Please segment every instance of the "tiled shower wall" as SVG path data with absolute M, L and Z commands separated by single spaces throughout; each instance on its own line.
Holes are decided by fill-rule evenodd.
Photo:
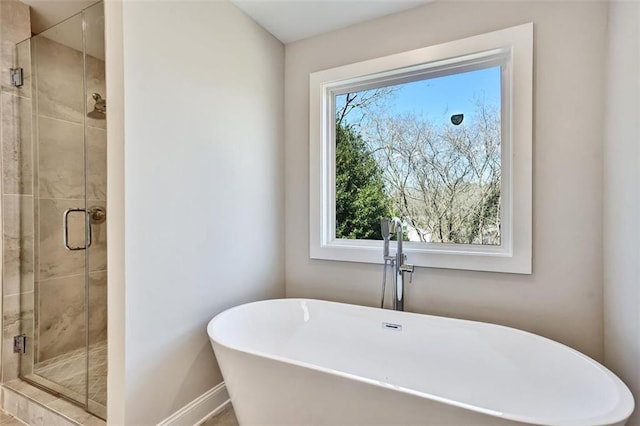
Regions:
M 37 133 L 36 154 L 37 161 L 36 198 L 36 266 L 35 279 L 37 307 L 36 316 L 35 362 L 39 363 L 84 346 L 85 251 L 67 251 L 62 245 L 61 220 L 63 212 L 69 208 L 84 208 L 85 187 L 84 156 L 84 101 L 89 112 L 94 108 L 91 93 L 105 94 L 104 62 L 86 54 L 87 90 L 85 95 L 83 83 L 83 53 L 39 35 L 33 39 L 31 48 L 34 56 L 34 74 L 36 82 Z M 89 337 L 92 344 L 106 339 L 106 224 L 94 225 L 92 227 L 92 244 L 89 250 Z M 87 207 L 97 206 L 106 207 L 106 120 L 87 119 L 86 135 L 87 173 Z M 75 245 L 83 245 L 83 214 L 70 215 L 70 238 L 76 237 Z
M 3 284 L 2 293 L 3 297 L 2 382 L 18 377 L 19 357 L 12 352 L 12 337 L 20 333 L 23 326 L 22 321 L 30 322 L 33 318 L 34 249 L 33 218 L 34 195 L 33 190 L 33 162 L 31 134 L 31 86 L 28 45 L 24 44 L 18 50 L 15 44 L 31 36 L 29 9 L 26 5 L 14 0 L 1 0 L 0 5 L 0 137 L 2 160 L 1 188 L 2 202 L 3 260 L 2 264 Z M 11 87 L 9 69 L 17 66 L 23 67 L 25 72 L 25 84 L 20 88 Z M 24 312 L 20 316 L 21 305 Z
M 10 380 L 18 376 L 19 358 L 12 351 L 12 337 L 25 331 L 28 339 L 27 357 L 23 358 L 22 372 L 30 374 L 34 362 L 39 363 L 84 346 L 84 251 L 71 252 L 63 249 L 61 237 L 61 212 L 70 207 L 84 207 L 84 154 L 83 99 L 89 112 L 93 109 L 92 92 L 105 94 L 104 61 L 86 56 L 87 80 L 87 93 L 84 93 L 82 53 L 40 36 L 27 43 L 15 44 L 30 36 L 29 8 L 22 3 L 12 0 L 0 0 L 0 29 L 2 85 L 0 141 L 2 148 L 3 309 L 2 381 Z M 95 343 L 106 340 L 106 224 L 93 226 L 93 243 L 89 253 L 90 342 Z M 87 119 L 87 207 L 98 206 L 106 207 L 106 121 Z M 18 89 L 10 86 L 8 69 L 17 65 L 25 69 L 25 85 Z M 77 215 L 70 220 L 71 236 L 83 234 L 82 215 Z M 37 82 L 32 95 L 32 72 Z M 31 53 L 34 57 L 34 70 L 30 67 Z M 34 319 L 34 302 L 38 308 Z

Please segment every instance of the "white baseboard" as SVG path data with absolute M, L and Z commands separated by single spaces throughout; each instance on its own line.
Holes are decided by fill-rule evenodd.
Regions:
M 157 426 L 178 426 L 199 425 L 211 417 L 215 415 L 224 409 L 230 401 L 224 382 L 222 382 L 185 406 L 158 424 Z

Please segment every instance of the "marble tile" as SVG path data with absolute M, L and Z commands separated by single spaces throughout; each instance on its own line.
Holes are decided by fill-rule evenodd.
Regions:
M 106 341 L 107 337 L 107 271 L 101 271 L 99 272 L 91 272 L 89 275 L 89 346 L 96 342 Z
M 6 337 L 3 338 L 3 359 L 2 372 L 3 380 L 12 380 L 18 378 L 19 366 L 19 355 L 12 352 L 12 347 L 13 341 L 12 336 L 8 338 Z
M 83 348 L 57 356 L 37 365 L 34 370 L 35 375 L 31 379 L 58 392 L 77 399 L 84 403 L 84 393 L 88 390 L 89 400 L 93 402 L 94 408 L 98 409 L 106 405 L 107 352 L 106 340 L 90 346 L 88 352 Z M 87 352 L 89 357 L 87 365 Z
M 3 334 L 2 357 L 2 381 L 5 382 L 17 378 L 20 359 L 20 354 L 13 353 L 13 336 L 21 334 L 23 321 L 30 321 L 33 317 L 33 292 L 28 293 L 18 294 L 4 297 L 3 304 Z
M 87 92 L 85 97 L 87 103 L 86 107 L 87 113 L 93 111 L 95 104 L 95 102 L 91 94 L 96 93 L 100 94 L 103 100 L 106 96 L 105 69 L 105 62 L 90 55 L 86 55 L 87 67 Z M 88 116 L 86 122 L 88 126 L 101 129 L 106 129 L 106 119 L 94 119 Z
M 107 225 L 105 221 L 102 224 L 92 223 L 92 243 L 89 249 L 88 257 L 89 271 L 104 271 L 107 267 Z M 87 200 L 87 205 L 90 209 L 94 207 L 101 207 L 106 209 L 106 201 L 91 200 Z
M 85 107 L 87 113 L 94 109 L 95 103 L 92 97 L 92 93 L 99 93 L 104 99 L 106 95 L 105 74 L 105 61 L 90 55 L 85 55 L 86 63 L 86 94 L 82 83 L 84 68 L 82 52 L 51 40 L 46 32 L 34 37 L 33 48 L 36 65 L 38 109 L 40 115 L 81 123 L 85 121 Z M 68 35 L 82 39 L 81 19 L 73 18 L 62 24 Z M 94 119 L 86 116 L 87 125 L 95 128 L 106 129 L 106 120 Z
M 65 210 L 69 208 L 84 208 L 84 201 L 38 199 L 38 218 L 39 228 L 38 232 L 39 244 L 38 250 L 39 262 L 36 280 L 41 281 L 57 277 L 83 274 L 85 265 L 85 251 L 70 251 L 64 248 L 63 243 L 62 217 Z M 69 236 L 69 244 L 73 246 L 84 246 L 84 228 L 85 224 L 83 212 L 70 213 L 68 222 Z
M 16 0 L 3 0 L 0 4 L 0 15 L 2 18 L 2 25 L 0 28 L 0 37 L 5 40 L 13 42 L 14 44 L 29 38 L 31 35 L 30 11 L 28 6 L 21 2 Z
M 23 68 L 23 85 L 18 88 L 12 87 L 13 93 L 19 96 L 31 99 L 33 98 L 33 76 L 32 67 L 31 44 L 31 40 L 27 39 L 16 44 L 15 49 L 15 62 L 13 67 Z
M 88 378 L 89 384 L 88 389 L 89 393 L 88 395 L 90 400 L 106 408 L 107 400 L 107 376 L 108 372 L 107 355 L 107 347 L 106 340 L 102 343 L 96 344 L 90 348 L 89 355 L 89 361 Z
M 66 419 L 60 415 L 45 408 L 44 411 L 43 422 L 43 426 L 76 426 L 74 423 Z
M 106 199 L 106 189 L 107 177 L 106 173 L 107 161 L 107 136 L 105 130 L 88 127 L 87 130 L 87 141 L 86 145 L 87 153 L 87 197 L 91 199 L 100 200 L 104 202 Z
M 68 398 L 80 404 L 84 404 L 86 398 L 85 398 L 84 394 L 77 393 L 63 386 L 57 382 L 50 380 L 46 377 L 37 373 L 29 374 L 23 377 L 30 382 L 38 385 L 50 390 L 56 395 L 63 395 Z M 35 371 L 38 371 L 38 366 L 36 364 Z
M 2 387 L 2 408 L 11 415 L 22 418 L 26 421 L 31 420 L 29 425 L 38 424 L 45 426 L 76 426 L 80 424 L 84 426 L 106 426 L 104 421 L 92 415 L 76 405 L 64 399 L 43 391 L 22 380 L 18 379 L 5 383 Z M 7 421 L 0 412 L 0 425 L 4 425 L 3 421 Z
M 74 423 L 64 418 L 53 411 L 39 404 L 16 392 L 5 387 L 2 391 L 2 401 L 3 409 L 9 413 L 25 422 L 31 426 L 72 426 Z
M 85 120 L 83 106 L 88 113 L 94 109 L 95 102 L 91 94 L 98 93 L 103 99 L 106 95 L 105 72 L 105 61 L 86 54 L 86 94 L 83 90 L 82 79 L 84 71 L 83 66 L 83 58 L 81 52 L 53 41 L 44 34 L 35 38 L 33 49 L 35 53 L 37 86 L 38 110 L 40 115 L 81 123 Z M 91 127 L 102 129 L 106 129 L 106 120 L 94 119 L 86 116 L 86 124 Z M 72 22 L 65 22 L 66 26 L 70 27 L 77 23 L 72 18 Z
M 8 295 L 33 290 L 34 270 L 34 223 L 33 196 L 5 195 L 3 199 L 3 242 L 4 248 L 3 271 L 3 294 Z
M 46 198 L 83 199 L 85 195 L 84 178 L 84 131 L 81 125 L 39 116 L 38 121 L 38 139 L 37 144 L 39 176 L 38 181 L 39 197 Z
M 87 421 L 93 417 L 92 415 L 81 408 L 63 399 L 59 399 L 53 403 L 48 405 L 51 409 L 64 414 L 67 417 L 74 421 L 84 425 Z
M 5 296 L 3 300 L 3 334 L 2 357 L 2 381 L 5 382 L 14 379 L 18 377 L 19 361 L 19 354 L 13 353 L 13 336 L 20 334 L 21 327 L 20 314 L 20 294 Z
M 17 67 L 16 52 L 16 44 L 10 41 L 6 40 L 0 35 L 0 85 L 1 91 L 13 94 L 17 94 L 19 89 L 11 85 L 11 78 L 10 69 Z M 0 25 L 0 31 L 2 31 L 2 25 Z M 0 20 L 2 17 L 1 12 L 0 14 Z M 0 6 L 4 3 L 0 2 Z
M 11 415 L 24 420 L 29 417 L 29 401 L 17 393 L 8 389 L 4 387 L 2 389 L 2 409 Z
M 23 416 L 18 415 L 20 418 L 31 426 L 50 426 L 45 423 L 46 409 L 40 405 L 34 403 L 29 400 L 26 405 L 26 413 L 23 414 Z
M 4 422 L 0 423 L 1 424 L 4 426 L 28 426 L 27 424 L 14 417 L 10 416 L 12 417 Z
M 32 291 L 20 294 L 20 301 L 22 310 L 20 327 L 21 333 L 26 336 L 26 352 L 20 356 L 19 368 L 21 375 L 26 375 L 32 373 L 34 364 L 35 346 L 36 341 L 34 337 L 35 333 L 34 327 L 35 325 L 35 312 L 33 308 L 35 305 L 35 291 Z
M 105 27 L 104 4 L 105 3 L 101 2 L 93 5 L 84 10 L 85 23 L 86 41 L 85 49 L 88 55 L 104 60 L 105 56 Z
M 4 194 L 18 194 L 29 195 L 33 194 L 32 186 L 33 182 L 33 162 L 31 126 L 32 122 L 31 100 L 13 95 L 9 93 L 2 93 L 1 97 L 2 107 L 2 156 L 3 188 Z
M 21 2 L 14 0 L 4 0 L 0 2 L 0 19 L 2 20 L 0 24 L 0 84 L 2 91 L 6 91 L 12 93 L 18 93 L 27 89 L 31 86 L 26 84 L 21 88 L 16 88 L 11 86 L 9 69 L 18 66 L 24 67 L 26 64 L 17 65 L 17 59 L 16 44 L 29 38 L 31 34 L 30 23 L 29 8 Z M 24 70 L 30 75 L 30 66 Z
M 22 426 L 26 425 L 26 424 L 15 417 L 10 415 L 3 412 L 1 413 L 0 414 L 0 425 L 5 426 Z
M 3 384 L 8 388 L 16 392 L 34 400 L 39 403 L 45 405 L 54 401 L 58 399 L 58 397 L 54 395 L 29 384 L 23 380 L 17 379 L 8 382 Z
M 31 40 L 24 40 L 17 44 L 0 37 L 0 63 L 3 67 L 0 71 L 1 92 L 27 98 L 32 98 L 33 86 L 33 82 L 31 58 Z M 10 68 L 23 68 L 23 85 L 19 87 L 11 86 Z
M 99 418 L 92 416 L 92 417 L 88 419 L 83 422 L 83 426 L 106 426 L 106 422 L 103 420 Z M 104 411 L 104 416 L 106 419 L 106 409 L 102 411 Z M 91 406 L 91 402 L 90 400 L 90 404 Z
M 39 124 L 38 159 L 39 167 L 38 191 L 41 198 L 83 199 L 85 194 L 84 179 L 84 154 L 83 131 L 82 126 L 63 121 L 40 117 Z M 102 206 L 106 198 L 106 131 L 88 127 L 86 144 L 88 168 L 86 196 L 92 200 L 98 200 Z
M 46 32 L 32 38 L 32 47 L 36 66 L 35 73 L 37 84 L 36 98 L 37 98 L 38 115 L 71 121 L 79 124 L 83 122 L 85 96 L 83 84 L 84 67 L 83 62 L 83 56 L 81 52 L 50 40 Z M 65 21 L 56 31 L 66 31 L 70 38 L 75 37 L 82 40 L 82 21 L 80 16 Z
M 40 256 L 39 252 L 40 246 L 40 216 L 39 212 L 40 206 L 40 199 L 34 196 L 33 204 L 34 226 L 34 282 L 39 280 L 39 276 L 40 274 L 39 270 Z
M 38 299 L 37 304 L 38 314 L 37 325 L 38 351 L 34 362 L 38 363 L 85 346 L 84 330 L 85 324 L 84 300 L 85 296 L 85 274 L 81 274 L 37 282 Z

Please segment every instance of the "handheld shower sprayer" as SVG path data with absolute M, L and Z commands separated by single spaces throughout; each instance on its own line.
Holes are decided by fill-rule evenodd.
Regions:
M 390 224 L 388 218 L 382 218 L 380 222 L 381 222 L 381 231 L 382 237 L 384 241 L 383 253 L 384 261 L 383 280 L 382 285 L 381 308 L 384 308 L 384 302 L 386 290 L 387 266 L 389 263 L 392 267 L 395 258 L 389 255 L 390 233 Z
M 390 221 L 390 232 L 397 235 L 397 247 L 395 260 L 397 266 L 403 265 L 405 256 L 403 252 L 403 221 L 397 217 L 393 217 Z
M 388 218 L 384 218 L 380 220 L 381 224 L 381 231 L 382 237 L 384 241 L 384 245 L 383 254 L 385 258 L 390 255 L 389 254 L 390 231 L 390 226 Z

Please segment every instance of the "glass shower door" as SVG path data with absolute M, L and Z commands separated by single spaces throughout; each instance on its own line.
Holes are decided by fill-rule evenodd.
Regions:
M 20 370 L 23 378 L 75 402 L 103 418 L 106 414 L 106 132 L 106 115 L 104 65 L 104 34 L 103 5 L 100 3 L 31 38 L 32 72 L 32 118 L 34 177 L 34 278 L 33 323 L 25 322 L 23 330 L 31 347 L 22 357 Z
M 107 269 L 106 242 L 106 169 L 107 165 L 106 108 L 104 23 L 104 13 L 103 4 L 99 3 L 84 11 L 85 37 L 85 67 L 86 142 L 85 146 L 86 156 L 86 193 L 88 220 L 90 224 L 92 242 L 86 253 L 86 263 L 88 270 L 86 287 L 88 292 L 87 297 L 88 314 L 87 339 L 87 405 L 89 411 L 102 417 L 106 417 L 107 338 Z
M 84 212 L 86 208 L 85 193 L 84 87 L 83 30 L 82 15 L 77 15 L 32 38 L 33 100 L 34 179 L 35 259 L 33 349 L 31 356 L 32 372 L 24 358 L 21 367 L 25 378 L 84 405 L 86 398 L 86 340 L 85 319 L 87 315 L 85 300 L 87 296 L 85 282 L 86 257 L 83 248 L 87 243 Z

